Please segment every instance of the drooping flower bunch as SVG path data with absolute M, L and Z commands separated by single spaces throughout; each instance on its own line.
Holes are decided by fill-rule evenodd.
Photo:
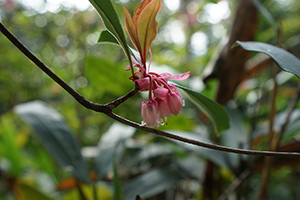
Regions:
M 141 62 L 139 63 L 132 55 L 131 59 L 134 64 L 133 66 L 138 68 L 130 79 L 138 85 L 141 91 L 149 91 L 149 100 L 142 102 L 141 109 L 141 115 L 145 124 L 150 127 L 157 127 L 163 124 L 163 119 L 171 117 L 173 113 L 176 117 L 180 112 L 184 104 L 183 100 L 177 89 L 174 85 L 167 82 L 168 79 L 179 80 L 184 80 L 188 78 L 190 74 L 189 72 L 173 76 L 168 73 L 159 74 L 154 72 L 149 72 L 152 56 L 150 48 L 152 43 L 156 36 L 158 31 L 158 25 L 155 19 L 156 15 L 161 7 L 161 0 L 143 0 L 139 5 L 135 11 L 132 18 L 129 12 L 123 7 L 125 15 L 125 23 L 126 29 L 134 46 L 140 54 Z M 148 67 L 146 64 L 146 59 L 149 51 L 150 55 L 150 61 Z M 130 70 L 130 66 L 128 66 L 124 69 Z

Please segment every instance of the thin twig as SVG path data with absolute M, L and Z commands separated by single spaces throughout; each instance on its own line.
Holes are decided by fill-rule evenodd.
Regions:
M 300 157 L 300 153 L 292 152 L 277 152 L 265 151 L 249 150 L 233 148 L 199 141 L 194 140 L 183 137 L 176 135 L 163 131 L 151 128 L 144 126 L 121 117 L 112 112 L 112 108 L 114 108 L 125 100 L 134 95 L 137 91 L 137 89 L 133 89 L 130 93 L 115 101 L 116 104 L 114 106 L 114 102 L 103 105 L 94 103 L 86 99 L 76 91 L 60 78 L 51 70 L 35 56 L 14 36 L 0 23 L 0 31 L 18 48 L 43 71 L 71 95 L 82 105 L 88 109 L 103 113 L 115 120 L 122 123 L 138 129 L 171 139 L 198 146 L 225 152 L 249 155 L 264 156 L 273 156 L 296 157 Z
M 276 112 L 276 99 L 277 95 L 278 85 L 276 81 L 276 75 L 277 75 L 279 71 L 279 67 L 274 63 L 275 68 L 273 72 L 273 77 L 272 77 L 274 84 L 274 89 L 272 90 L 270 103 L 271 105 L 270 117 L 269 134 L 268 146 L 268 150 L 273 151 L 277 151 L 276 147 L 277 147 L 281 137 L 281 133 L 277 139 L 274 130 L 274 124 Z M 264 164 L 262 174 L 262 178 L 260 190 L 258 198 L 258 200 L 263 200 L 267 198 L 267 194 L 269 178 L 271 167 L 273 162 L 273 158 L 269 157 L 268 157 L 264 159 Z M 282 29 L 278 27 L 277 32 L 277 45 L 278 47 L 281 43 L 282 37 Z
M 104 105 L 96 104 L 86 99 L 76 91 L 57 75 L 41 61 L 26 47 L 11 33 L 8 31 L 2 23 L 0 23 L 0 30 L 15 46 L 37 66 L 42 70 L 51 78 L 63 88 L 81 104 L 85 107 L 89 109 L 91 109 L 98 112 L 107 112 L 110 108 Z
M 276 101 L 278 85 L 276 81 L 276 76 L 279 71 L 279 68 L 274 64 L 273 68 L 274 67 L 275 67 L 273 70 L 272 79 L 274 83 L 274 87 L 271 93 L 270 98 L 270 108 L 269 125 L 268 144 L 268 150 L 272 151 L 276 151 L 277 150 L 273 149 L 272 144 L 275 138 L 274 128 L 274 124 L 276 113 Z M 262 173 L 261 183 L 260 190 L 258 198 L 258 200 L 262 200 L 266 199 L 268 182 L 269 178 L 270 170 L 272 165 L 273 159 L 269 157 L 264 158 L 264 163 Z
M 223 194 L 219 196 L 218 200 L 225 200 L 229 198 L 229 195 L 233 193 L 242 183 L 251 173 L 252 172 L 248 169 L 247 169 L 241 173 L 240 176 L 235 179 L 232 183 L 226 190 Z
M 275 135 L 274 140 L 272 146 L 274 150 L 277 150 L 279 146 L 280 140 L 285 131 L 290 119 L 290 117 L 294 110 L 300 98 L 300 84 L 299 82 L 297 89 L 297 94 L 296 96 L 289 105 L 286 111 L 286 116 L 284 121 L 277 135 Z
M 87 198 L 83 191 L 81 186 L 82 186 L 80 182 L 78 182 L 75 178 L 76 183 L 76 187 L 77 189 L 81 200 L 87 200 Z
M 139 88 L 137 86 L 125 95 L 119 98 L 112 102 L 106 104 L 106 106 L 108 106 L 111 110 L 115 108 L 119 105 L 124 102 L 128 99 L 135 95 L 137 92 L 138 94 Z

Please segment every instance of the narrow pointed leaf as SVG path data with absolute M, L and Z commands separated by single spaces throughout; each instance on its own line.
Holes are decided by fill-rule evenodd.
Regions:
M 61 167 L 70 169 L 72 174 L 79 180 L 88 183 L 90 182 L 88 169 L 86 164 L 81 154 L 80 148 L 75 138 L 69 128 L 64 121 L 62 116 L 54 109 L 50 107 L 41 101 L 34 101 L 30 102 L 17 105 L 13 110 L 24 119 L 23 120 L 33 127 L 36 133 L 40 139 L 43 145 L 57 162 Z
M 97 177 L 99 180 L 105 176 L 109 171 L 112 171 L 113 167 L 113 163 L 118 161 L 121 157 L 124 151 L 125 146 L 124 145 L 125 141 L 133 135 L 135 131 L 132 127 L 126 126 L 117 122 L 112 124 L 110 128 L 101 136 L 98 146 L 99 152 L 95 160 Z
M 119 45 L 118 41 L 116 39 L 109 31 L 105 30 L 103 31 L 102 31 L 99 37 L 98 42 L 99 43 L 109 43 Z
M 136 24 L 137 24 L 137 23 L 139 16 L 141 13 L 145 8 L 152 0 L 143 0 L 143 2 L 142 0 L 136 9 L 133 16 L 133 23 Z
M 123 5 L 124 14 L 125 18 L 125 26 L 131 40 L 133 44 L 137 50 L 141 51 L 141 49 L 138 38 L 137 33 L 136 26 L 133 22 L 132 18 L 130 14 Z
M 293 74 L 299 77 L 300 79 L 300 59 L 298 58 L 294 55 L 287 51 L 283 49 L 266 43 L 258 42 L 245 42 L 237 41 L 237 44 L 241 46 L 244 50 L 259 52 L 264 53 L 268 55 L 273 58 L 273 59 L 276 63 L 282 70 Z
M 277 35 L 277 28 L 278 30 L 276 22 L 270 13 L 268 9 L 265 8 L 259 0 L 252 0 L 252 1 L 256 7 L 257 7 L 260 12 L 264 17 L 269 24 L 274 30 Z
M 135 199 L 136 195 L 138 194 L 143 198 L 149 198 L 162 192 L 173 186 L 179 181 L 185 179 L 185 176 L 176 166 L 172 165 L 168 165 L 170 166 L 166 166 L 158 168 L 153 168 L 147 172 L 140 175 L 133 179 L 129 181 L 127 185 L 124 186 L 124 194 L 125 200 L 131 200 Z
M 155 19 L 156 15 L 160 9 L 161 5 L 161 1 L 159 0 L 152 0 L 152 1 L 148 3 L 144 9 L 143 9 L 138 18 L 137 23 L 138 31 L 137 29 L 138 35 L 138 36 L 142 52 L 142 57 L 146 58 L 148 52 L 151 45 L 157 34 L 158 25 Z
M 202 112 L 208 117 L 213 124 L 215 129 L 217 133 L 219 133 L 229 128 L 229 118 L 225 110 L 222 106 L 210 99 L 201 94 L 191 90 L 182 86 L 176 85 L 178 88 L 182 89 L 186 93 L 189 100 Z
M 120 178 L 118 174 L 118 172 L 117 167 L 115 162 L 114 164 L 114 176 L 113 180 L 114 190 L 114 200 L 124 200 L 124 198 L 122 188 L 122 184 Z
M 100 16 L 105 26 L 112 36 L 114 36 L 118 42 L 121 46 L 128 60 L 130 60 L 130 55 L 128 47 L 125 38 L 121 25 L 115 10 L 110 0 L 89 0 L 90 2 L 94 7 Z
M 139 52 L 134 49 L 130 47 L 129 48 L 132 53 L 132 54 L 138 63 L 142 65 L 141 58 Z

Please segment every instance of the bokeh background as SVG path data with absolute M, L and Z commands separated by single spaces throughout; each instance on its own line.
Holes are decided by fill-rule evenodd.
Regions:
M 260 189 L 263 162 L 261 158 L 243 156 L 204 149 L 169 140 L 119 124 L 104 115 L 88 110 L 75 101 L 72 97 L 38 68 L 0 33 L 0 199 L 113 199 L 122 194 L 125 199 L 134 199 L 138 193 L 145 199 L 222 199 L 226 195 L 233 199 L 256 199 Z M 176 74 L 190 71 L 192 76 L 181 84 L 220 102 L 225 106 L 231 120 L 231 128 L 217 136 L 213 134 L 211 122 L 186 98 L 184 108 L 179 116 L 168 119 L 168 123 L 158 129 L 201 140 L 239 148 L 267 149 L 268 118 L 270 111 L 270 94 L 275 85 L 272 76 L 276 67 L 265 55 L 252 53 L 246 55 L 247 59 L 242 65 L 246 75 L 239 79 L 228 99 L 223 102 L 219 95 L 221 75 L 209 76 L 218 73 L 218 57 L 226 54 L 222 50 L 229 41 L 231 30 L 239 30 L 234 22 L 235 14 L 241 1 L 185 0 L 163 0 L 161 9 L 157 17 L 159 27 L 158 34 L 152 46 L 153 59 L 151 66 L 152 71 Z M 128 63 L 120 47 L 109 44 L 97 44 L 99 34 L 106 28 L 88 0 L 0 0 L 0 21 L 39 58 L 58 75 L 87 99 L 102 104 L 110 102 L 127 93 L 135 86 L 129 79 L 130 72 L 124 70 Z M 264 0 L 257 7 L 257 21 L 241 18 L 241 23 L 253 31 L 253 40 L 277 45 L 290 51 L 298 57 L 300 53 L 300 2 L 296 0 Z M 299 184 L 299 159 L 277 159 L 272 168 L 269 179 L 269 199 L 300 199 Z M 278 86 L 276 102 L 276 130 L 280 129 L 286 109 L 297 92 L 298 77 L 278 70 L 276 78 Z M 65 133 L 68 137 L 54 140 L 62 146 L 62 151 L 69 147 L 67 142 L 74 143 L 80 155 L 84 170 L 74 169 L 64 162 L 72 153 L 66 153 L 67 158 L 53 152 L 58 149 L 55 142 L 47 142 L 41 133 L 48 132 L 56 136 Z M 300 109 L 296 105 L 287 130 L 281 140 L 282 151 L 299 151 Z M 141 102 L 147 98 L 147 94 L 141 93 L 126 101 L 115 110 L 117 114 L 136 122 L 141 122 L 140 109 Z M 123 4 L 132 14 L 140 1 L 120 0 L 112 0 L 124 31 Z M 213 186 L 208 189 L 208 170 L 211 163 L 213 171 L 211 181 Z M 245 170 L 247 175 L 238 186 L 232 184 Z M 237 56 L 227 62 L 238 63 L 241 58 Z M 250 26 L 251 21 L 255 23 L 255 27 Z M 122 186 L 122 192 L 117 191 Z M 227 82 L 234 81 L 228 78 Z

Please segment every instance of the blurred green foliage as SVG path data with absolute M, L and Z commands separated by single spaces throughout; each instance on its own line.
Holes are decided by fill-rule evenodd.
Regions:
M 57 189 L 65 181 L 73 177 L 68 168 L 59 167 L 31 128 L 20 119 L 12 110 L 14 106 L 34 100 L 40 100 L 47 103 L 64 116 L 63 124 L 70 126 L 70 131 L 82 148 L 82 154 L 91 173 L 96 171 L 95 159 L 100 150 L 101 136 L 112 127 L 113 121 L 105 116 L 86 109 L 78 103 L 31 62 L 0 33 L 0 199 L 66 199 L 83 199 L 82 194 L 88 199 L 113 199 L 113 169 L 111 168 L 106 176 L 93 185 L 85 185 L 69 183 L 70 189 Z M 96 44 L 100 33 L 105 28 L 93 8 L 82 11 L 62 5 L 52 12 L 37 10 L 11 0 L 1 0 L 0 5 L 0 19 L 6 27 L 51 69 L 87 99 L 97 103 L 106 103 L 114 100 L 130 91 L 134 85 L 129 79 L 131 72 L 124 70 L 128 63 L 120 47 L 106 44 Z M 220 173 L 215 175 L 223 177 L 222 192 L 240 174 L 238 167 L 255 161 L 250 158 L 194 147 L 174 142 L 145 133 L 137 131 L 133 137 L 126 138 L 126 142 L 122 140 L 123 127 L 116 130 L 122 145 L 111 148 L 116 158 L 108 160 L 116 164 L 120 181 L 124 184 L 123 189 L 125 197 L 133 199 L 133 195 L 140 191 L 147 198 L 157 195 L 157 199 L 177 198 L 186 199 L 200 199 L 201 184 L 204 179 L 205 161 L 210 160 L 220 167 Z M 209 66 L 217 53 L 232 21 L 230 17 L 226 17 L 217 22 L 211 22 L 207 5 L 215 5 L 219 1 L 182 0 L 177 10 L 170 9 L 165 1 L 158 16 L 159 32 L 152 46 L 153 58 L 153 70 L 160 70 L 164 72 L 183 72 L 190 71 L 192 76 L 184 84 L 214 100 L 217 82 L 209 81 L 209 87 L 204 87 L 202 81 L 204 69 Z M 220 144 L 241 148 L 253 147 L 266 150 L 267 117 L 269 113 L 269 96 L 271 80 L 271 68 L 265 68 L 238 87 L 235 99 L 230 102 L 229 109 L 237 113 L 239 117 L 231 117 L 231 124 L 236 124 L 222 134 Z M 288 49 L 296 56 L 300 56 L 300 25 L 299 20 L 300 0 L 265 0 L 262 5 L 267 9 L 282 32 L 281 46 Z M 175 130 L 174 133 L 210 142 L 211 123 L 186 98 L 185 105 L 181 115 L 168 119 L 168 124 L 158 129 Z M 299 195 L 299 170 L 288 165 L 275 170 L 270 177 L 270 199 L 297 199 Z M 277 106 L 277 125 L 282 121 L 283 112 L 289 104 L 296 91 L 296 87 L 299 81 L 298 77 L 281 74 L 278 91 Z M 141 122 L 140 106 L 147 94 L 138 94 L 115 109 L 116 113 L 133 121 Z M 277 43 L 276 32 L 265 17 L 261 15 L 256 40 L 273 44 Z M 283 137 L 283 141 L 293 142 L 299 140 L 299 104 Z M 261 174 L 259 170 L 247 180 L 248 188 L 245 192 L 245 198 L 255 199 Z M 132 13 L 139 1 L 113 1 L 114 6 L 124 28 L 124 21 L 121 3 Z M 199 37 L 204 34 L 207 39 L 204 43 L 192 43 L 194 35 Z M 228 5 L 232 15 L 238 1 L 230 1 Z M 256 139 L 254 143 L 249 142 L 250 136 Z

